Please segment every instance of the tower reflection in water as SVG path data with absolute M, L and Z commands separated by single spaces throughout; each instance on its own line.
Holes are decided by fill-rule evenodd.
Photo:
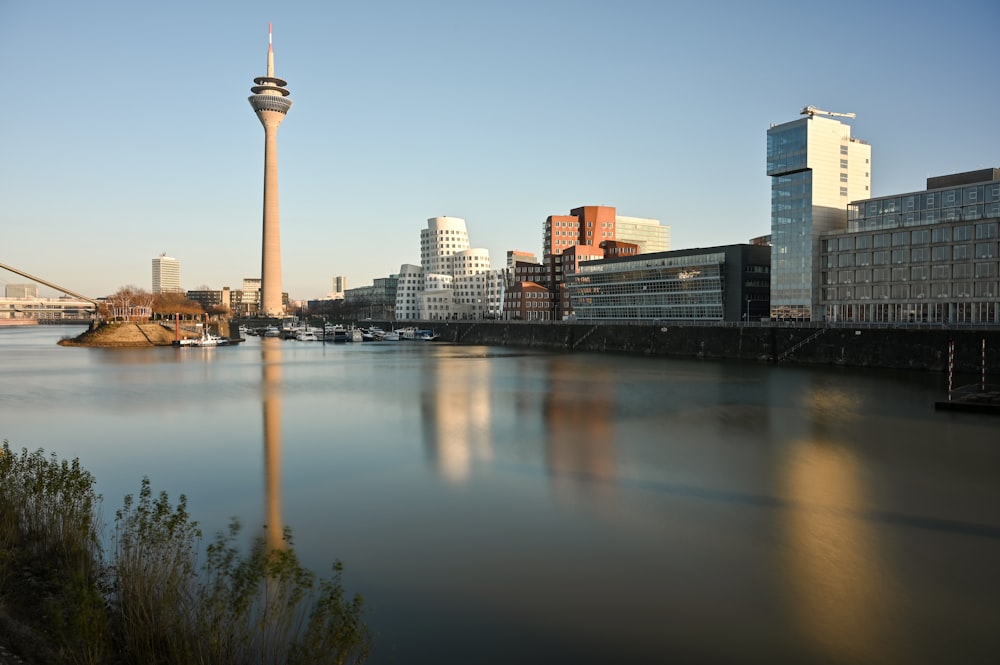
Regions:
M 840 438 L 857 416 L 856 396 L 830 385 L 813 383 L 795 390 L 801 397 L 800 418 L 781 420 L 783 428 L 798 420 L 798 432 L 792 436 L 784 469 L 780 470 L 784 494 L 794 506 L 785 512 L 785 528 L 788 545 L 784 562 L 792 613 L 801 630 L 827 657 L 839 662 L 893 662 L 898 637 L 891 634 L 894 591 L 891 576 L 879 550 L 879 532 L 862 516 L 871 506 L 870 489 L 865 485 L 865 464 L 857 458 L 850 443 Z
M 265 515 L 266 543 L 269 549 L 284 548 L 283 526 L 281 511 L 281 340 L 277 338 L 262 338 L 262 402 L 264 441 L 265 501 Z

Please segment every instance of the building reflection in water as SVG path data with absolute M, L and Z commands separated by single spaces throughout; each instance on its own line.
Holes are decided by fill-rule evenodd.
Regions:
M 793 618 L 806 637 L 833 662 L 893 662 L 895 653 L 892 631 L 892 583 L 882 559 L 875 525 L 863 518 L 872 501 L 865 483 L 863 464 L 840 437 L 857 415 L 859 405 L 854 395 L 822 382 L 795 388 L 801 396 L 797 411 L 802 416 L 779 420 L 783 427 L 798 427 L 801 431 L 788 439 L 790 447 L 783 469 L 779 469 L 782 496 L 791 504 L 784 512 L 785 556 L 778 562 L 786 579 Z
M 264 441 L 265 501 L 265 515 L 266 543 L 270 549 L 284 548 L 283 525 L 281 514 L 281 360 L 281 340 L 276 338 L 261 338 L 262 350 L 262 402 Z
M 581 381 L 580 359 L 555 357 L 549 365 L 548 382 L 543 400 L 542 411 L 546 434 L 545 461 L 551 475 L 555 492 L 564 497 L 575 496 L 583 489 L 589 494 L 604 495 L 613 491 L 613 483 L 591 481 L 614 481 L 616 474 L 613 417 L 615 390 L 614 376 L 608 367 L 595 367 L 585 373 L 586 381 Z
M 454 483 L 464 483 L 468 480 L 473 460 L 492 460 L 491 414 L 489 362 L 480 362 L 474 358 L 453 358 L 441 357 L 427 367 L 420 401 L 423 417 L 424 441 L 430 458 L 443 478 Z

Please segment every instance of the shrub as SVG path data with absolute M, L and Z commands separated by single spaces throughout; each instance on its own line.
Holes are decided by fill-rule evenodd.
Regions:
M 319 580 L 298 561 L 287 526 L 279 543 L 270 545 L 261 537 L 256 538 L 245 556 L 236 545 L 242 527 L 236 518 L 205 550 L 205 562 L 197 568 L 202 536 L 198 523 L 190 519 L 183 494 L 174 507 L 165 491 L 154 496 L 149 479 L 143 478 L 137 499 L 129 494 L 116 514 L 112 561 L 104 565 L 98 514 L 101 497 L 93 492 L 94 478 L 75 461 L 67 462 L 39 452 L 14 454 L 5 440 L 0 455 L 0 610 L 9 599 L 31 631 L 16 626 L 21 637 L 11 640 L 11 624 L 1 611 L 0 628 L 19 651 L 33 654 L 36 662 L 81 664 L 116 663 L 217 665 L 359 663 L 367 659 L 373 640 L 362 618 L 361 596 L 346 598 L 341 579 L 342 565 L 335 562 L 332 578 Z

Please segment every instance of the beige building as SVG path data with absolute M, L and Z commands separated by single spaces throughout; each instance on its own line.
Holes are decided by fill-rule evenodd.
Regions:
M 653 253 L 669 251 L 671 247 L 671 226 L 661 225 L 660 220 L 616 215 L 615 222 L 615 241 L 637 244 L 639 254 Z

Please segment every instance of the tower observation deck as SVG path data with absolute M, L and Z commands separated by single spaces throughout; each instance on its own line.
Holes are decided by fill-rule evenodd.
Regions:
M 282 299 L 280 241 L 280 218 L 278 200 L 277 130 L 293 103 L 288 97 L 287 82 L 274 76 L 274 63 L 271 27 L 269 23 L 269 41 L 267 57 L 267 75 L 252 79 L 255 84 L 251 89 L 252 94 L 248 100 L 265 130 L 265 152 L 261 288 L 260 314 L 270 317 L 280 317 L 285 314 Z

